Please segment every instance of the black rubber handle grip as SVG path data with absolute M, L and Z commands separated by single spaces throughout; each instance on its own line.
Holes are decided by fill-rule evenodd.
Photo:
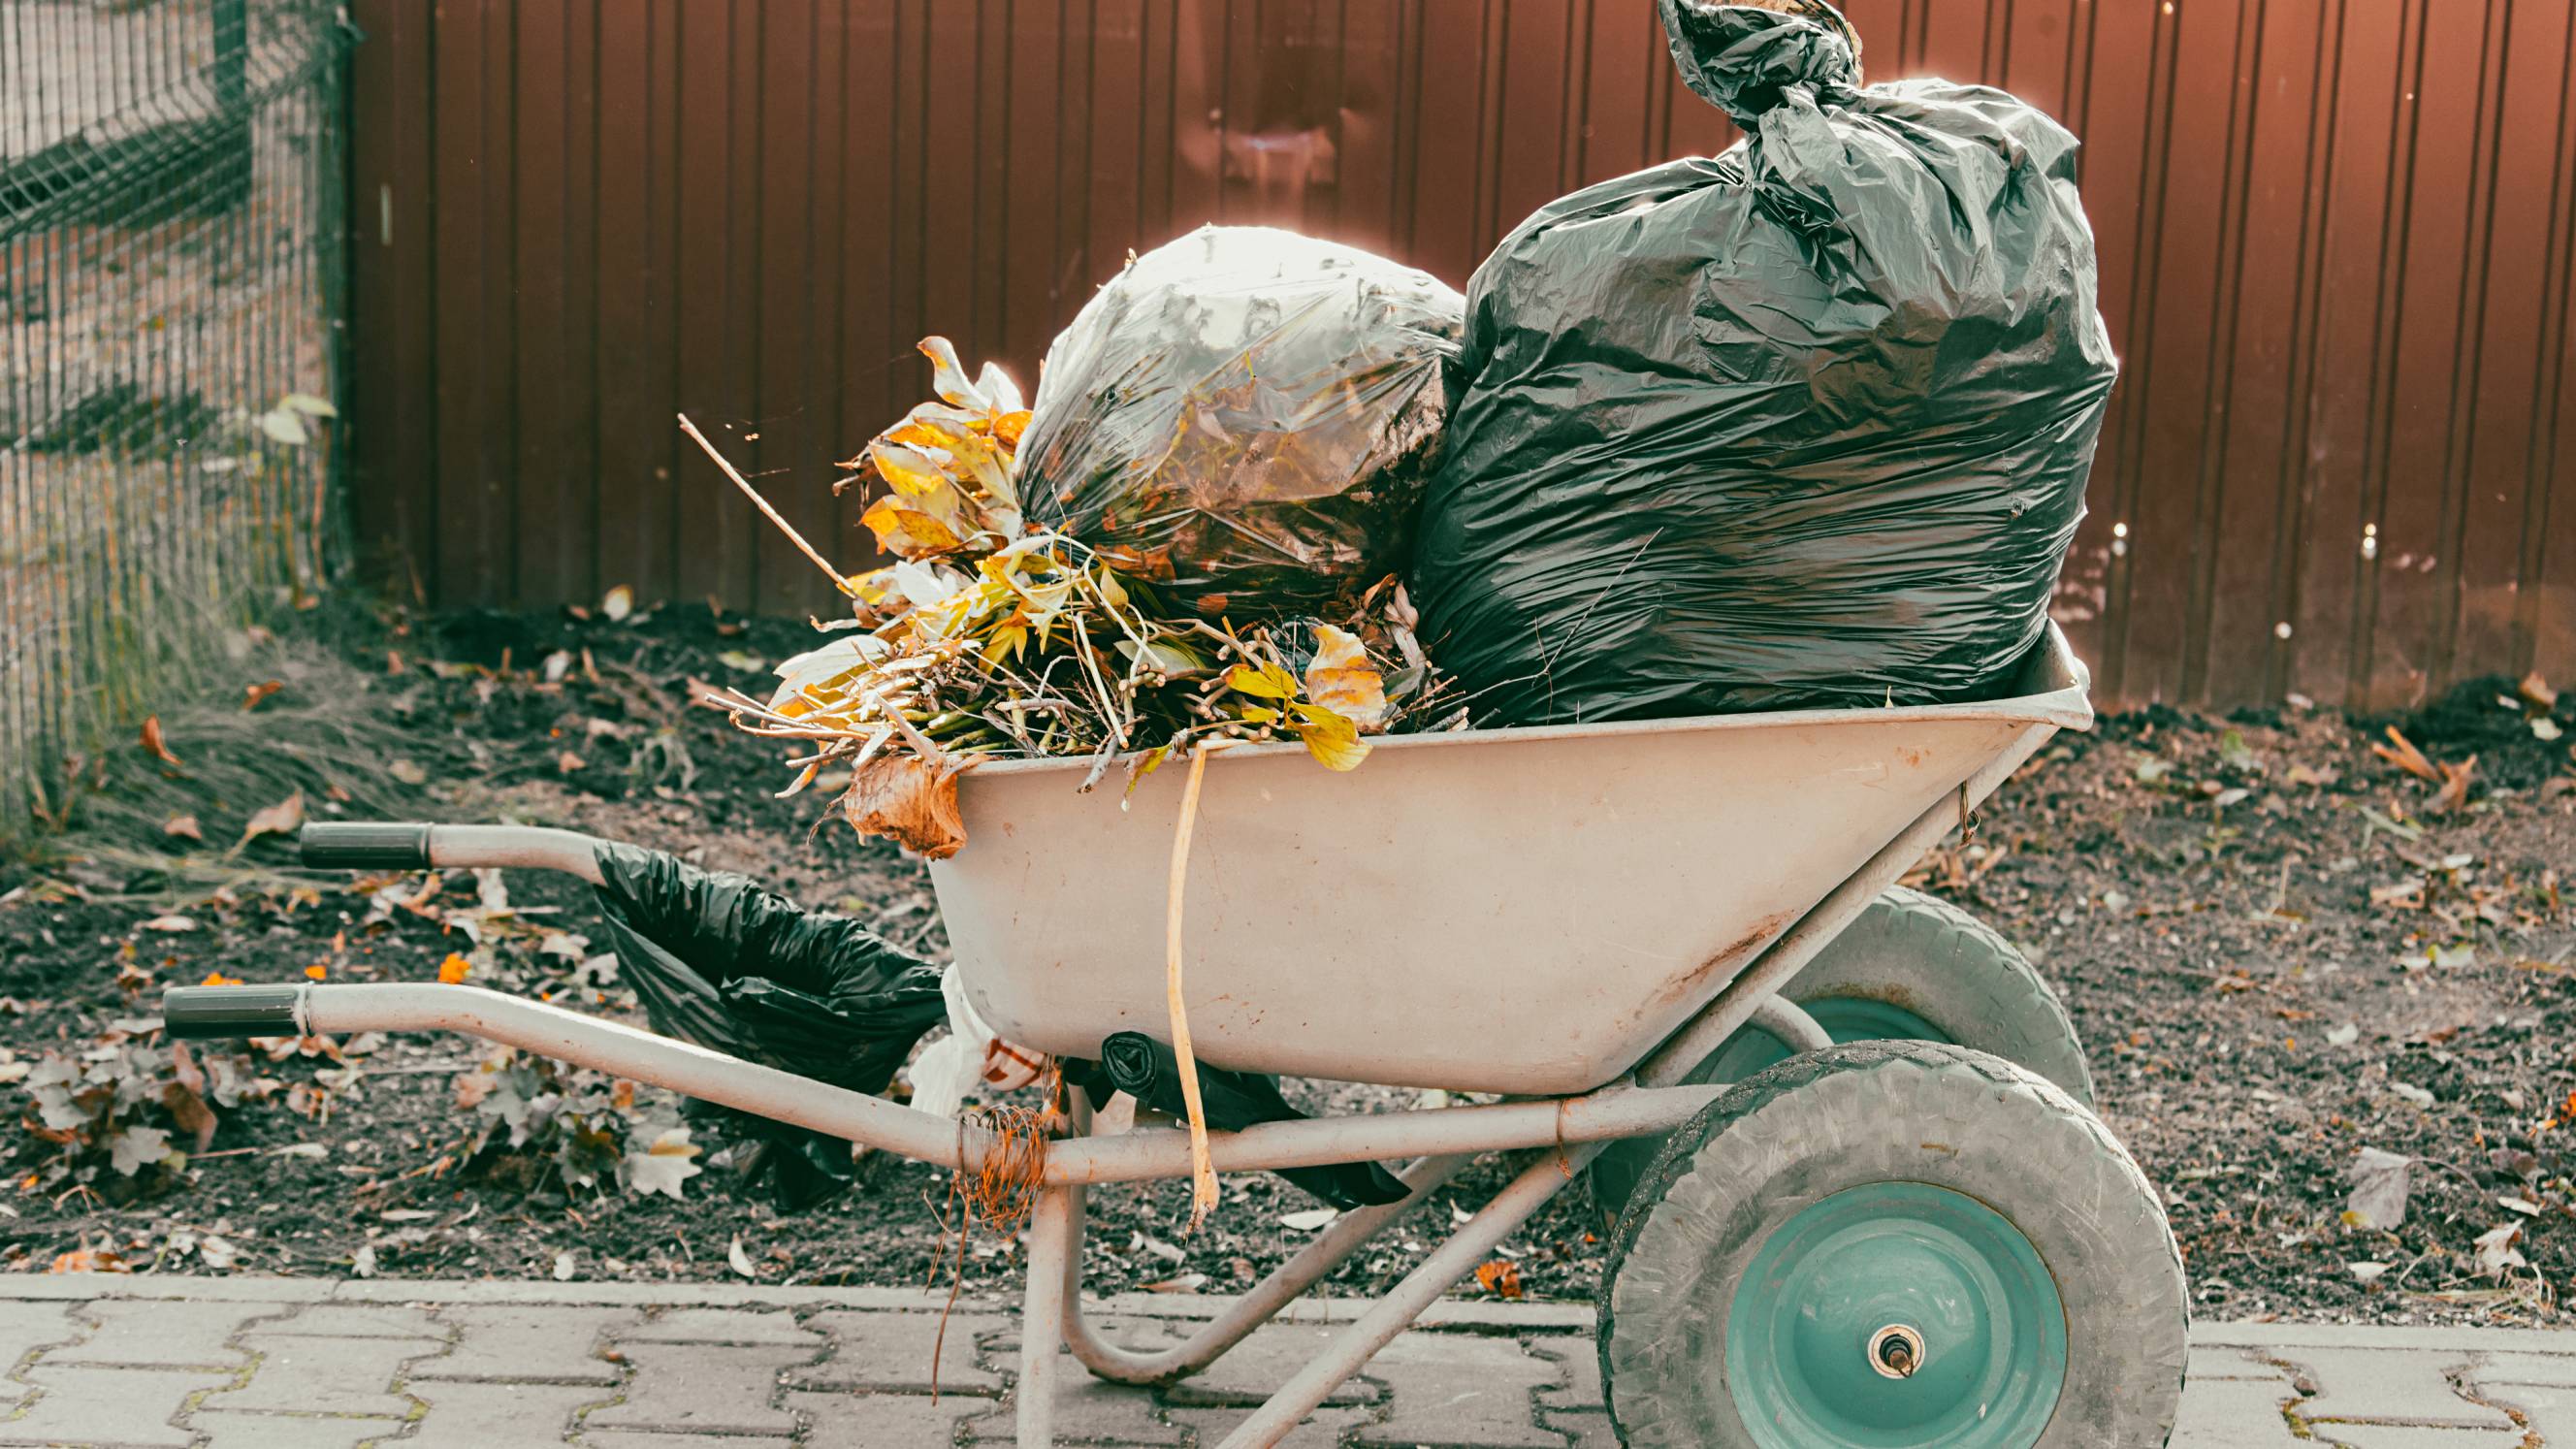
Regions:
M 429 855 L 430 825 L 412 822 L 307 823 L 298 838 L 302 865 L 316 869 L 428 869 L 432 863 Z
M 162 997 L 162 1017 L 170 1038 L 186 1040 L 219 1040 L 297 1035 L 297 1004 L 304 987 L 291 985 L 170 987 Z

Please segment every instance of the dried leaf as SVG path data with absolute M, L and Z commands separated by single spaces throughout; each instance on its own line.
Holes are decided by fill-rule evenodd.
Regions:
M 913 754 L 880 753 L 859 766 L 842 801 L 843 812 L 861 834 L 890 838 L 934 861 L 955 855 L 967 837 L 958 804 L 956 778 L 962 768 L 950 759 L 932 761 Z
M 306 810 L 304 798 L 299 788 L 284 800 L 253 814 L 241 838 L 234 848 L 236 852 L 256 838 L 269 834 L 288 835 L 299 831 L 305 820 Z
M 739 1234 L 734 1234 L 730 1240 L 727 1252 L 727 1263 L 734 1272 L 747 1279 L 756 1279 L 758 1275 L 755 1267 L 744 1248 Z
M 159 720 L 156 715 L 148 716 L 141 727 L 140 740 L 142 749 L 165 765 L 173 769 L 185 768 L 177 756 L 167 747 Z
M 572 1281 L 576 1272 L 576 1260 L 573 1250 L 565 1249 L 557 1252 L 553 1260 L 551 1275 L 557 1282 Z
M 671 1128 L 659 1134 L 644 1152 L 629 1152 L 624 1160 L 628 1190 L 647 1195 L 660 1192 L 680 1201 L 683 1197 L 681 1184 L 703 1170 L 692 1160 L 701 1150 L 690 1142 L 690 1129 L 683 1126 Z
M 2523 1237 L 2523 1226 L 2518 1222 L 2507 1222 L 2491 1229 L 2474 1240 L 2473 1264 L 2479 1273 L 2490 1278 L 2502 1278 L 2512 1268 L 2528 1266 L 2525 1258 L 2515 1246 Z
M 54 1274 L 91 1272 L 112 1273 L 126 1273 L 131 1271 L 122 1258 L 112 1250 L 84 1248 L 62 1254 L 53 1259 L 48 1272 Z
M 2471 779 L 2479 758 L 2471 756 L 2457 765 L 2445 763 L 2439 765 L 2442 786 L 2429 806 L 2432 813 L 2443 814 L 2465 807 Z
M 2523 678 L 2519 683 L 2518 692 L 2523 700 L 2530 705 L 2544 711 L 2554 709 L 2559 699 L 2559 692 L 2550 686 L 2540 672 L 2534 671 Z
M 144 1167 L 161 1161 L 171 1153 L 168 1145 L 169 1133 L 165 1130 L 134 1124 L 120 1133 L 111 1141 L 111 1166 L 119 1175 L 132 1176 Z
M 272 679 L 253 683 L 246 686 L 242 709 L 246 712 L 250 711 L 285 687 L 283 681 Z
M 1506 1259 L 1495 1259 L 1481 1265 L 1475 1271 L 1476 1280 L 1487 1291 L 1502 1299 L 1517 1300 L 1523 1297 L 1523 1288 L 1516 1263 Z
M 1356 768 L 1370 753 L 1371 746 L 1359 738 L 1358 731 L 1351 721 L 1329 710 L 1303 704 L 1292 705 L 1298 719 L 1295 730 L 1314 758 L 1333 771 L 1346 771 Z
M 464 983 L 471 970 L 471 963 L 462 953 L 450 953 L 441 963 L 437 971 L 437 978 L 442 984 L 455 985 Z
M 182 813 L 170 817 L 163 826 L 165 836 L 188 839 L 202 842 L 203 836 L 199 822 L 193 814 Z
M 630 586 L 621 584 L 608 590 L 602 600 L 601 613 L 611 622 L 621 622 L 632 613 L 634 605 L 634 592 Z
M 1337 1220 L 1341 1214 L 1336 1208 L 1324 1207 L 1283 1214 L 1279 1219 L 1281 1225 L 1297 1232 L 1315 1232 Z
M 147 919 L 140 923 L 139 929 L 172 934 L 192 932 L 200 928 L 199 922 L 193 917 L 183 914 L 166 914 Z
M 1318 647 L 1304 675 L 1305 694 L 1310 701 L 1350 721 L 1362 733 L 1383 725 L 1389 708 L 1382 676 L 1372 665 L 1360 639 L 1337 627 L 1319 624 L 1315 629 Z
M 191 1134 L 194 1144 L 193 1150 L 200 1153 L 206 1151 L 217 1129 L 217 1116 L 196 1090 L 180 1082 L 174 1081 L 163 1086 L 160 1098 L 180 1130 Z

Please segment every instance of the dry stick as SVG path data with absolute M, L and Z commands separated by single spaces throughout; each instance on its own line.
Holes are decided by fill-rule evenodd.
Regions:
M 711 443 L 684 414 L 678 414 L 678 423 L 684 434 L 697 443 L 732 483 L 749 498 L 765 517 L 780 529 L 799 550 L 831 579 L 837 591 L 847 594 L 849 587 L 847 581 L 749 482 Z
M 1170 871 L 1167 916 L 1167 1004 L 1174 1048 L 1188 1117 L 1192 1167 L 1192 1210 L 1188 1229 L 1194 1233 L 1218 1202 L 1218 1187 L 1212 1164 L 1199 1078 L 1189 1031 L 1183 992 L 1183 904 L 1189 850 L 1209 749 L 1194 748 L 1176 830 Z

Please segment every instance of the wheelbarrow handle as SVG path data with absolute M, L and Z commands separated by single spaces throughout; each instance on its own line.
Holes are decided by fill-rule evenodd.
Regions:
M 430 854 L 431 824 L 411 822 L 306 823 L 298 837 L 302 865 L 315 869 L 426 869 L 432 865 Z
M 303 1035 L 302 1002 L 306 988 L 300 985 L 238 985 L 170 988 L 163 993 L 162 1014 L 168 1036 L 180 1040 L 237 1040 L 255 1037 L 290 1037 Z
M 397 870 L 498 867 L 550 869 L 576 875 L 596 885 L 602 880 L 597 861 L 598 839 L 578 832 L 538 827 L 471 825 L 437 825 L 415 822 L 326 822 L 305 825 L 299 838 L 302 863 L 309 868 Z

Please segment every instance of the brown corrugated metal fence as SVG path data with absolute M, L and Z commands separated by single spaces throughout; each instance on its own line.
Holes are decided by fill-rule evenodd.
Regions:
M 1389 252 L 1462 284 L 1488 245 L 1529 209 L 1577 185 L 1733 139 L 1725 120 L 1679 86 L 1645 0 L 448 0 L 357 0 L 354 213 L 357 533 L 419 598 L 443 605 L 588 601 L 608 587 L 775 611 L 817 606 L 820 582 L 677 437 L 677 410 L 718 431 L 792 521 L 855 565 L 865 554 L 852 500 L 830 496 L 831 465 L 927 391 L 911 342 L 934 330 L 1032 380 L 1047 339 L 1125 258 L 1204 221 L 1281 223 Z M 2126 362 L 2060 611 L 2109 694 L 2126 700 L 2400 702 L 2467 673 L 2576 669 L 2576 342 L 2568 304 L 2576 225 L 2576 0 L 1851 0 L 1873 79 L 1926 73 L 1998 83 L 2053 111 L 2086 139 L 2084 187 L 2102 250 L 2103 307 Z

